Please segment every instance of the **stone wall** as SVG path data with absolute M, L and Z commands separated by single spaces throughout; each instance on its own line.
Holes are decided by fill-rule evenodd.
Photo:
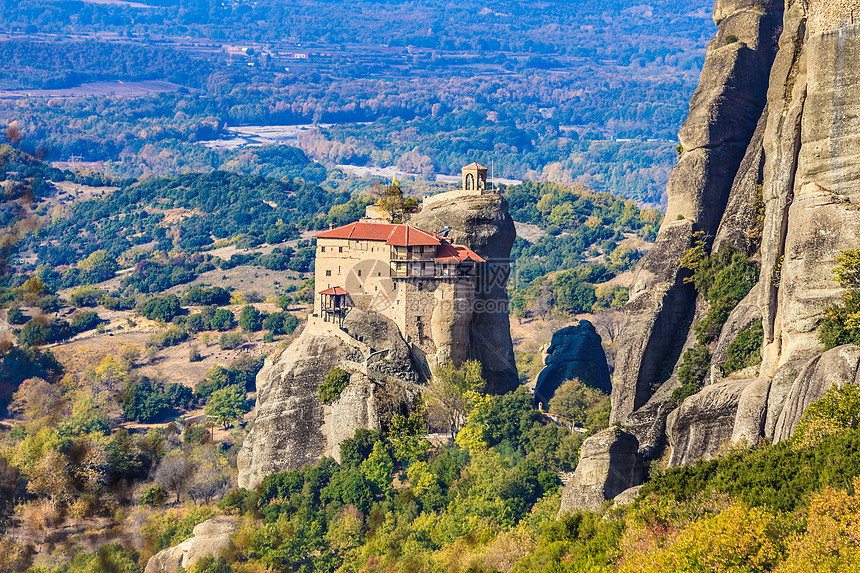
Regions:
M 860 22 L 860 0 L 814 0 L 809 2 L 808 9 L 808 32 L 812 34 L 845 26 Z

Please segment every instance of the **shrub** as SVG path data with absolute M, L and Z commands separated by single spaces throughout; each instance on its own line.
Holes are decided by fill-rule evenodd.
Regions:
M 147 347 L 154 347 L 160 349 L 177 345 L 184 341 L 188 338 L 188 332 L 183 328 L 175 325 L 163 332 L 151 335 L 147 343 Z
M 249 305 L 245 305 L 241 310 L 238 322 L 240 328 L 249 332 L 255 332 L 261 330 L 263 323 L 263 314 L 253 306 Z
M 40 317 L 37 317 L 28 321 L 17 335 L 20 343 L 27 346 L 36 346 L 55 342 L 63 340 L 75 334 L 67 321 L 60 319 L 55 319 L 47 321 Z
M 291 313 L 284 311 L 282 312 L 276 312 L 271 314 L 266 317 L 262 324 L 262 328 L 271 331 L 273 335 L 287 335 L 292 334 L 298 325 L 298 319 Z
M 598 389 L 592 388 L 577 379 L 572 379 L 563 383 L 557 390 L 549 402 L 550 411 L 555 414 L 567 418 L 579 426 L 587 427 L 592 430 L 598 430 L 608 427 L 610 398 Z
M 157 484 L 147 487 L 143 492 L 139 501 L 140 505 L 143 505 L 153 507 L 162 507 L 167 500 L 168 493 L 162 486 Z
M 78 314 L 72 318 L 71 323 L 72 329 L 77 332 L 82 332 L 96 328 L 101 321 L 99 315 L 94 311 L 85 311 L 85 312 Z
M 141 315 L 152 320 L 161 320 L 166 322 L 170 321 L 181 312 L 181 307 L 179 298 L 171 294 L 166 295 L 156 296 L 146 301 L 139 311 Z
M 232 333 L 225 333 L 221 335 L 219 345 L 222 350 L 232 350 L 244 344 L 246 340 L 245 336 L 239 332 Z
M 730 34 L 725 37 L 725 44 L 727 45 L 735 43 L 739 41 L 738 37 L 734 34 Z
M 710 354 L 706 346 L 698 343 L 686 351 L 683 356 L 683 360 L 678 372 L 678 378 L 682 385 L 681 387 L 675 389 L 672 394 L 672 399 L 675 403 L 680 405 L 686 398 L 695 394 L 701 390 L 703 381 L 708 372 L 710 365 Z
M 71 293 L 69 297 L 70 304 L 79 308 L 97 306 L 104 297 L 106 293 L 100 289 L 92 286 L 82 286 Z
M 329 405 L 338 399 L 343 391 L 349 383 L 350 376 L 348 372 L 340 368 L 336 367 L 330 370 L 319 389 L 319 397 L 321 402 Z
M 796 428 L 792 439 L 794 443 L 804 447 L 817 445 L 827 436 L 848 430 L 857 430 L 860 425 L 860 386 L 853 383 L 847 383 L 841 389 L 833 385 L 822 398 L 808 406 Z
M 748 329 L 741 330 L 729 346 L 727 350 L 727 361 L 722 365 L 723 373 L 726 375 L 750 366 L 754 366 L 762 362 L 761 347 L 763 340 L 763 326 L 761 320 Z
M 7 320 L 10 324 L 14 325 L 18 325 L 26 323 L 28 319 L 21 310 L 20 306 L 13 306 L 8 309 L 7 315 Z
M 159 418 L 164 412 L 168 405 L 164 395 L 164 389 L 158 384 L 144 377 L 128 385 L 123 396 L 123 415 L 128 421 L 151 422 Z
M 196 344 L 191 344 L 189 347 L 189 362 L 193 363 L 202 360 L 202 357 L 198 348 Z
M 164 389 L 164 393 L 165 403 L 169 406 L 182 409 L 186 409 L 190 407 L 193 401 L 193 392 L 190 388 L 178 383 L 169 383 Z
M 210 320 L 211 328 L 221 331 L 226 331 L 232 329 L 235 324 L 235 316 L 229 309 L 217 309 Z
M 194 285 L 182 299 L 189 304 L 202 306 L 215 305 L 221 306 L 229 304 L 231 295 L 227 289 L 217 286 L 207 288 L 200 285 Z

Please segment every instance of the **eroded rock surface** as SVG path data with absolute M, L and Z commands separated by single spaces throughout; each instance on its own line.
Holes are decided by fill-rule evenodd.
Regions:
M 265 475 L 298 468 L 328 455 L 338 457 L 341 441 L 352 437 L 358 428 L 374 429 L 379 427 L 381 412 L 377 397 L 383 391 L 386 408 L 402 403 L 404 409 L 414 395 L 408 390 L 420 380 L 411 360 L 409 349 L 393 322 L 377 313 L 353 309 L 346 317 L 343 332 L 329 324 L 309 324 L 296 341 L 287 348 L 269 357 L 257 377 L 258 397 L 254 426 L 244 442 L 238 457 L 240 487 L 251 489 L 260 484 Z M 319 401 L 319 387 L 334 366 L 351 372 L 350 384 L 331 407 Z
M 176 546 L 165 549 L 150 558 L 145 568 L 145 573 L 174 573 L 179 570 L 186 570 L 192 566 L 201 558 L 207 556 L 218 556 L 221 550 L 227 546 L 231 535 L 239 529 L 234 517 L 224 516 L 219 516 L 203 522 L 194 527 L 192 537 Z
M 840 252 L 860 246 L 860 66 L 860 25 L 851 25 L 851 14 L 860 8 L 860 0 L 792 2 L 751 2 L 744 0 L 719 0 L 713 12 L 718 31 L 708 48 L 701 85 L 692 98 L 690 113 L 679 135 L 685 151 L 670 179 L 668 214 L 655 246 L 637 267 L 613 381 L 613 421 L 620 421 L 638 438 L 640 456 L 653 459 L 662 455 L 661 439 L 670 446 L 670 466 L 712 458 L 734 444 L 756 445 L 762 439 L 784 440 L 791 436 L 805 409 L 832 387 L 857 380 L 860 348 L 848 345 L 824 352 L 817 333 L 827 305 L 840 303 L 843 292 L 831 274 Z M 686 289 L 676 266 L 697 231 L 714 252 L 729 245 L 761 264 L 760 282 L 732 312 L 717 338 L 708 345 L 712 364 L 703 389 L 676 407 L 671 398 L 683 349 L 696 341 L 693 326 L 708 306 Z M 761 322 L 764 330 L 761 364 L 726 376 L 721 367 L 737 334 Z
M 579 510 L 598 511 L 607 500 L 612 499 L 624 491 L 643 483 L 644 471 L 638 453 L 638 442 L 633 435 L 613 426 L 586 439 L 583 444 L 579 463 L 571 481 L 564 487 L 559 515 Z

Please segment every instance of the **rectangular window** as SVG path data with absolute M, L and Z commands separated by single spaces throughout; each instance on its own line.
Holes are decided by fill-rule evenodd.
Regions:
M 325 246 L 321 246 L 321 252 L 325 252 Z
M 409 246 L 407 248 L 407 253 L 412 253 L 412 248 L 413 247 Z
M 342 253 L 343 251 L 343 247 L 341 246 L 342 247 L 338 247 L 339 251 L 339 253 Z
M 326 270 L 325 275 L 325 276 L 330 277 L 331 275 L 331 270 Z
M 361 277 L 362 273 L 361 269 L 360 269 L 358 270 L 357 271 L 357 276 L 360 277 Z

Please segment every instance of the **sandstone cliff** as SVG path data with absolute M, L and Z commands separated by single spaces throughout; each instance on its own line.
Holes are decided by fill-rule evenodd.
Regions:
M 717 0 L 714 12 L 717 34 L 709 44 L 700 87 L 692 98 L 690 112 L 679 134 L 684 151 L 669 181 L 667 215 L 656 244 L 638 266 L 626 311 L 627 323 L 620 338 L 613 383 L 612 420 L 623 425 L 638 438 L 640 459 L 656 458 L 668 453 L 671 466 L 714 457 L 731 444 L 789 439 L 805 407 L 834 385 L 857 379 L 858 348 L 844 346 L 824 353 L 816 333 L 826 305 L 840 302 L 842 292 L 831 275 L 839 252 L 860 246 L 860 145 L 860 25 L 853 25 L 853 13 L 860 14 L 860 0 L 795 0 L 784 5 L 781 1 Z M 697 342 L 691 326 L 708 311 L 708 303 L 684 280 L 679 262 L 699 231 L 713 254 L 729 244 L 761 265 L 759 284 L 734 309 L 709 349 L 713 361 L 703 389 L 677 405 L 672 399 L 683 351 Z M 762 363 L 724 379 L 720 367 L 736 334 L 761 320 L 763 325 Z
M 379 314 L 353 309 L 344 320 L 344 331 L 325 323 L 311 325 L 287 348 L 268 357 L 257 378 L 257 408 L 253 427 L 243 444 L 238 457 L 239 487 L 254 488 L 269 474 L 297 468 L 327 456 L 339 459 L 339 445 L 359 428 L 375 429 L 380 427 L 381 418 L 408 409 L 415 395 L 413 388 L 420 379 L 412 362 L 409 349 L 393 322 Z M 349 385 L 332 405 L 323 404 L 319 398 L 319 386 L 333 367 L 340 367 L 351 373 Z
M 514 390 L 519 383 L 510 331 L 508 308 L 507 283 L 510 272 L 510 252 L 517 234 L 504 197 L 496 193 L 460 195 L 453 201 L 439 200 L 427 201 L 421 211 L 410 220 L 410 224 L 429 231 L 440 231 L 446 226 L 450 227 L 449 238 L 455 243 L 467 246 L 487 261 L 476 288 L 472 319 L 468 331 L 468 357 L 482 362 L 488 393 L 503 393 Z

